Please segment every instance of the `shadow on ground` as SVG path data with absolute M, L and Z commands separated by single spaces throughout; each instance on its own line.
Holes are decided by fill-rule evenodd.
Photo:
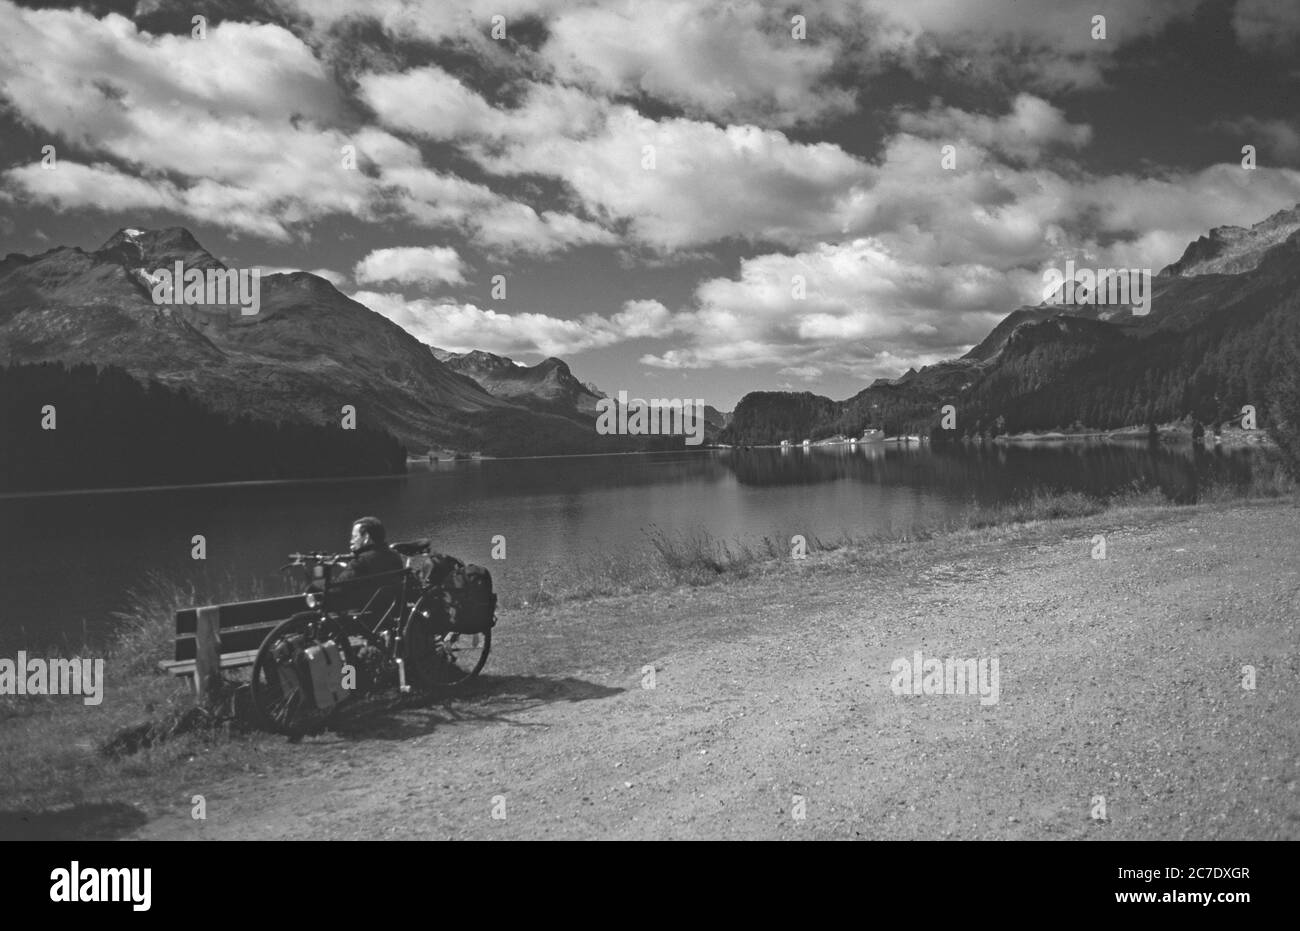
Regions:
M 519 727 L 537 727 L 543 725 L 520 722 L 511 718 L 514 714 L 554 702 L 577 702 L 607 698 L 625 691 L 622 687 L 608 686 L 572 677 L 556 678 L 524 675 L 504 676 L 482 675 L 457 691 L 383 701 L 369 701 L 339 717 L 328 729 L 335 734 L 349 740 L 400 740 L 426 735 L 441 726 L 475 724 L 502 724 Z
M 14 811 L 0 811 L 0 840 L 105 840 L 116 839 L 144 825 L 149 820 L 144 813 L 125 803 L 116 802 L 75 805 L 69 808 L 36 812 Z

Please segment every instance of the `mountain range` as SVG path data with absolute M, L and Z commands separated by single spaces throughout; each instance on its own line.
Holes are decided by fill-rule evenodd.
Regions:
M 233 305 L 154 304 L 148 279 L 152 272 L 182 262 L 186 269 L 224 269 L 183 227 L 151 231 L 122 229 L 93 253 L 63 246 L 32 257 L 12 254 L 0 262 L 0 359 L 13 363 L 54 361 L 116 365 L 140 378 L 187 390 L 214 408 L 232 413 L 251 412 L 270 420 L 340 423 L 344 404 L 355 406 L 358 423 L 384 429 L 415 448 L 428 444 L 430 436 L 454 436 L 466 432 L 464 415 L 506 407 L 471 379 L 448 369 L 408 332 L 339 292 L 330 282 L 306 272 L 263 276 L 260 313 L 246 317 Z
M 231 415 L 248 414 L 270 421 L 340 425 L 346 404 L 355 409 L 356 423 L 388 432 L 418 454 L 432 447 L 503 452 L 594 451 L 605 440 L 573 415 L 594 409 L 594 395 L 574 380 L 563 362 L 547 359 L 511 390 L 506 379 L 488 389 L 458 368 L 483 374 L 464 362 L 444 363 L 435 351 L 392 322 L 339 292 L 329 281 L 304 271 L 261 276 L 260 312 L 245 316 L 235 304 L 155 303 L 152 291 L 155 271 L 182 263 L 185 269 L 226 269 L 183 227 L 156 230 L 121 229 L 95 251 L 62 246 L 34 256 L 10 254 L 0 264 L 0 361 L 11 365 L 54 361 L 116 366 L 141 379 L 185 389 L 211 408 Z M 626 443 L 604 442 L 605 447 L 623 449 Z
M 122 229 L 95 251 L 62 246 L 34 256 L 12 254 L 0 261 L 0 362 L 112 365 L 139 379 L 182 389 L 215 411 L 277 421 L 337 426 L 346 404 L 355 407 L 358 424 L 386 431 L 418 454 L 432 447 L 482 451 L 490 455 L 642 449 L 647 438 L 597 436 L 593 422 L 604 393 L 574 376 L 566 362 L 551 357 L 530 367 L 485 351 L 457 353 L 429 346 L 314 275 L 302 272 L 262 276 L 260 312 L 248 316 L 228 304 L 156 304 L 152 295 L 153 271 L 183 263 L 186 269 L 225 269 L 185 228 Z M 877 381 L 841 402 L 806 392 L 755 392 L 744 396 L 733 415 L 706 408 L 706 440 L 746 444 L 854 433 L 871 426 L 893 433 L 930 432 L 946 403 L 958 409 L 958 434 L 1059 428 L 1075 424 L 1107 428 L 1194 416 L 1205 421 L 1231 416 L 1251 402 L 1267 417 L 1266 390 L 1286 364 L 1277 334 L 1300 319 L 1300 205 L 1249 227 L 1219 227 L 1189 245 L 1181 258 L 1152 277 L 1149 313 L 1138 315 L 1125 306 L 1048 303 L 1016 308 L 963 357 Z

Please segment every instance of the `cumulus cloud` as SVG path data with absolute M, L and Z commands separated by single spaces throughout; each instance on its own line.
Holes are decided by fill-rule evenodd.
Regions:
M 425 166 L 416 147 L 381 130 L 369 129 L 356 135 L 358 153 L 375 172 L 377 196 L 386 211 L 398 213 L 418 225 L 438 229 L 456 229 L 493 257 L 508 259 L 513 256 L 543 255 L 582 245 L 616 243 L 619 237 L 599 224 L 561 211 L 538 210 L 498 194 L 485 185 Z
M 414 131 L 429 138 L 449 140 L 467 136 L 500 134 L 506 120 L 478 94 L 441 68 L 425 67 L 406 72 L 362 74 L 358 79 L 358 94 L 389 126 L 399 130 Z
M 832 367 L 870 378 L 889 373 L 880 367 L 880 359 L 917 365 L 956 355 L 984 336 L 998 318 L 989 308 L 1009 308 L 1021 304 L 1039 278 L 1024 270 L 1005 274 L 985 266 L 966 264 L 936 268 L 904 258 L 878 239 L 864 238 L 790 255 L 768 254 L 744 260 L 736 278 L 712 278 L 695 289 L 695 310 L 676 314 L 673 327 L 688 334 L 686 346 L 641 358 L 645 364 L 668 368 L 746 367 L 777 363 L 793 375 Z
M 529 81 L 521 88 L 519 105 L 507 110 L 493 106 L 484 97 L 444 70 L 435 66 L 424 66 L 405 71 L 361 74 L 357 79 L 360 98 L 375 111 L 383 123 L 393 129 L 413 133 L 433 140 L 507 140 L 519 144 L 553 135 L 577 137 L 599 128 L 608 112 L 608 102 L 574 87 Z
M 643 0 L 629 5 L 591 5 L 562 10 L 548 22 L 549 37 L 540 53 L 561 80 L 583 84 L 609 95 L 646 95 L 679 105 L 693 115 L 774 126 L 794 125 L 853 110 L 855 93 L 826 83 L 839 51 L 838 33 L 818 26 L 816 14 L 810 36 L 795 38 L 789 16 L 776 14 L 770 4 L 746 0 L 715 6 L 684 0 Z
M 106 211 L 122 212 L 141 209 L 185 212 L 184 196 L 176 186 L 168 182 L 153 183 L 122 172 L 107 164 L 100 163 L 89 165 L 65 160 L 58 162 L 56 170 L 45 170 L 38 164 L 28 164 L 6 170 L 3 175 L 6 185 L 29 197 L 48 203 L 56 209 L 68 207 L 91 206 Z
M 609 245 L 618 242 L 618 237 L 598 224 L 568 214 L 555 211 L 537 211 L 527 205 L 499 198 L 479 216 L 470 220 L 469 228 L 476 241 L 492 254 L 507 258 L 514 255 L 544 254 L 574 246 L 596 244 Z
M 1061 110 L 1041 98 L 1022 92 L 1013 101 L 1011 112 L 1001 117 L 992 117 L 971 113 L 952 107 L 917 113 L 901 113 L 898 126 L 908 132 L 955 144 L 971 142 L 985 149 L 1022 162 L 1032 163 L 1038 161 L 1047 147 L 1057 145 L 1078 149 L 1090 142 L 1092 131 L 1088 125 L 1069 123 Z
M 734 237 L 801 243 L 836 232 L 833 198 L 866 174 L 866 165 L 832 144 L 794 144 L 782 132 L 750 126 L 720 126 L 690 119 L 652 120 L 626 105 L 609 105 L 570 89 L 531 85 L 520 106 L 509 112 L 492 109 L 481 97 L 438 69 L 425 68 L 402 74 L 361 78 L 365 98 L 391 128 L 412 131 L 433 139 L 459 138 L 465 150 L 490 172 L 503 175 L 548 175 L 566 182 L 591 214 L 609 223 L 624 221 L 633 238 L 662 250 L 677 249 Z M 449 181 L 423 168 L 401 167 L 385 175 L 431 209 L 412 211 L 432 221 L 452 210 L 458 216 L 485 209 L 491 194 L 484 188 Z M 574 217 L 534 218 L 514 207 L 494 214 L 492 225 L 499 240 L 507 240 L 511 216 L 544 238 L 541 227 L 567 232 L 569 241 L 613 243 L 616 238 L 597 224 Z M 411 101 L 428 98 L 437 101 L 425 110 L 411 105 Z M 458 114 L 445 120 L 438 116 L 446 111 Z
M 635 240 L 661 250 L 676 250 L 736 237 L 801 245 L 840 232 L 835 215 L 836 199 L 869 174 L 867 165 L 834 144 L 795 144 L 782 132 L 749 125 L 726 126 L 686 118 L 653 120 L 627 105 L 612 105 L 570 89 L 531 84 L 518 108 L 499 111 L 455 79 L 433 67 L 399 74 L 363 76 L 359 81 L 367 100 L 389 127 L 440 140 L 457 139 L 467 153 L 494 175 L 547 175 L 565 181 L 589 213 L 608 224 L 622 222 Z M 402 167 L 385 176 L 431 208 L 412 211 L 432 221 L 448 211 L 482 211 L 489 195 L 484 187 L 475 199 L 466 181 L 457 185 L 422 168 Z M 594 222 L 558 217 L 541 219 L 546 228 L 567 231 L 567 241 L 613 243 L 616 238 Z M 506 241 L 511 215 L 534 227 L 534 235 L 546 239 L 540 224 L 515 207 L 492 215 L 496 238 Z M 411 103 L 424 98 L 432 102 L 426 109 Z
M 3 2 L 6 29 L 0 35 L 0 92 L 22 120 L 74 146 L 113 158 L 174 202 L 178 211 L 196 219 L 277 239 L 288 239 L 287 224 L 337 212 L 365 213 L 364 178 L 341 170 L 340 147 L 348 141 L 344 134 L 320 127 L 340 114 L 341 94 L 310 49 L 293 34 L 277 26 L 224 22 L 209 29 L 205 39 L 140 34 L 129 20 L 111 13 L 100 20 L 80 11 L 22 9 Z M 74 202 L 75 187 L 64 183 L 60 190 L 64 206 L 105 206 L 103 197 L 88 189 Z M 60 181 L 25 178 L 24 188 L 33 195 L 60 186 Z M 122 195 L 121 171 L 97 164 L 94 168 Z M 158 200 L 141 192 L 134 207 L 146 207 Z
M 1182 0 L 1146 0 L 1139 4 L 1109 4 L 1103 9 L 1082 8 L 1076 0 L 1041 0 L 1028 9 L 1020 0 L 866 0 L 861 4 L 831 0 L 830 10 L 839 21 L 852 23 L 865 16 L 888 41 L 881 49 L 919 70 L 940 69 L 967 80 L 1044 92 L 1056 92 L 1100 87 L 1105 84 L 1105 73 L 1120 46 L 1158 33 L 1176 19 L 1190 15 L 1196 7 Z M 1104 14 L 1106 21 L 1106 40 L 1093 39 L 1093 15 Z
M 1064 256 L 1089 254 L 1126 259 L 1120 265 L 1161 264 L 1174 260 L 1188 242 L 1215 225 L 1254 222 L 1300 199 L 1300 171 L 1266 167 L 1247 173 L 1235 162 L 1195 171 L 1169 171 L 1153 176 L 1123 175 L 1093 176 L 1068 163 L 1056 170 L 1041 163 L 1012 167 L 975 144 L 958 153 L 958 171 L 944 171 L 936 141 L 901 132 L 888 140 L 873 168 L 872 181 L 844 199 L 839 216 L 852 235 L 876 237 L 894 254 L 922 264 L 944 266 L 956 263 L 979 264 L 1001 272 L 1032 266 Z
M 355 265 L 353 276 L 359 285 L 368 285 L 389 282 L 435 286 L 443 284 L 461 284 L 465 282 L 462 259 L 453 247 L 402 247 L 374 250 Z
M 557 176 L 571 187 L 595 216 L 627 221 L 630 234 L 645 243 L 666 250 L 692 246 L 732 237 L 798 244 L 837 234 L 836 204 L 853 185 L 868 178 L 868 166 L 833 143 L 797 144 L 781 132 L 747 125 L 722 127 L 687 119 L 651 120 L 628 106 L 612 107 L 599 131 L 581 138 L 556 136 L 477 154 L 484 167 L 501 174 L 539 173 Z
M 344 215 L 372 221 L 397 212 L 425 225 L 455 228 L 490 251 L 540 255 L 578 244 L 611 241 L 610 234 L 594 223 L 557 211 L 537 211 L 460 177 L 426 168 L 417 148 L 373 126 L 355 129 L 333 77 L 305 42 L 281 26 L 225 21 L 208 28 L 206 38 L 141 33 L 130 20 L 112 13 L 98 19 L 80 10 L 31 10 L 0 0 L 6 30 L 0 31 L 0 94 L 23 121 L 73 147 L 94 153 L 92 165 L 62 150 L 57 171 L 10 170 L 4 180 L 22 195 L 64 209 L 87 207 L 104 210 L 166 209 L 201 222 L 278 241 L 293 239 L 295 229 L 327 216 Z
M 455 351 L 481 349 L 504 355 L 534 353 L 549 356 L 564 356 L 640 338 L 667 335 L 675 325 L 673 315 L 655 301 L 628 301 L 620 311 L 608 316 L 589 314 L 571 320 L 534 312 L 504 313 L 471 304 L 408 298 L 393 292 L 357 291 L 352 298 L 396 323 L 426 343 Z
M 1045 92 L 1100 87 L 1120 45 L 1154 35 L 1194 7 L 1183 0 L 1149 0 L 1139 5 L 1113 5 L 1103 11 L 1082 10 L 1074 0 L 1040 0 L 1029 15 L 1017 0 L 824 0 L 804 8 L 779 9 L 764 0 L 734 0 L 724 5 L 702 5 L 690 0 L 641 0 L 635 4 L 533 0 L 466 0 L 451 7 L 410 0 L 376 0 L 357 10 L 341 0 L 282 0 L 326 31 L 344 19 L 369 19 L 391 35 L 459 45 L 494 68 L 552 83 L 571 84 L 607 97 L 649 98 L 676 106 L 689 117 L 781 129 L 853 112 L 859 88 L 844 81 L 845 66 L 859 77 L 872 76 L 889 64 L 902 63 L 920 73 L 935 69 L 963 79 Z M 442 132 L 454 133 L 469 119 L 480 125 L 491 120 L 473 99 L 441 84 L 432 73 L 421 80 L 438 94 L 429 102 L 446 118 Z M 505 16 L 507 27 L 525 17 L 544 22 L 544 40 L 537 50 L 488 39 L 494 14 Z M 1094 11 L 1107 16 L 1107 39 L 1098 42 L 1092 35 Z M 791 13 L 806 16 L 806 36 L 792 35 Z M 388 95 L 394 89 L 383 79 L 372 81 L 368 92 Z M 415 106 L 410 119 L 428 123 L 420 114 Z

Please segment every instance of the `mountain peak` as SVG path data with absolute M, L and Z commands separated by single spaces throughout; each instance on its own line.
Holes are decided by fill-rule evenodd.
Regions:
M 166 250 L 191 252 L 205 250 L 186 228 L 177 226 L 155 230 L 132 228 L 121 228 L 96 251 L 104 252 L 125 244 L 135 246 L 149 251 Z
M 183 262 L 187 267 L 208 268 L 225 266 L 207 251 L 186 228 L 177 226 L 154 230 L 129 227 L 121 228 L 94 253 L 97 258 L 115 261 L 129 268 L 157 268 L 170 266 L 177 261 Z
M 555 357 L 549 357 L 537 364 L 536 369 L 541 372 L 548 373 L 552 371 L 556 371 L 562 376 L 567 376 L 571 374 L 569 367 L 563 360 Z
M 520 366 L 513 359 L 482 350 L 472 350 L 459 355 L 459 359 L 469 367 L 484 367 L 492 369 L 510 369 Z

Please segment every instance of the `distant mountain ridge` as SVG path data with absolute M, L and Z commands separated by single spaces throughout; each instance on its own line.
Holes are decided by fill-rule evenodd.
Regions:
M 479 350 L 457 353 L 431 346 L 432 354 L 451 370 L 470 378 L 495 397 L 515 403 L 533 406 L 546 411 L 595 417 L 598 403 L 603 396 L 573 376 L 568 364 L 558 358 L 550 357 L 532 366 L 526 366 L 507 357 Z
M 611 397 L 592 382 L 580 382 L 572 373 L 568 364 L 552 356 L 533 366 L 527 366 L 510 358 L 479 350 L 458 353 L 431 346 L 432 353 L 451 369 L 471 378 L 496 397 L 557 413 L 576 414 L 585 419 L 597 416 L 599 401 Z M 731 415 L 706 404 L 704 415 L 709 440 L 729 423 Z
M 844 401 L 788 392 L 754 392 L 742 399 L 722 442 L 748 444 L 856 433 L 869 426 L 889 433 L 925 434 L 939 429 L 941 407 L 950 403 L 957 412 L 958 428 L 950 435 L 1068 428 L 1071 424 L 1107 429 L 1194 417 L 1204 422 L 1220 422 L 1236 415 L 1244 404 L 1252 404 L 1266 417 L 1271 388 L 1289 365 L 1278 336 L 1300 320 L 1300 205 L 1277 213 L 1248 229 L 1222 226 L 1188 246 L 1182 258 L 1153 277 L 1149 313 L 1139 315 L 1109 307 L 1045 304 L 1013 310 L 978 344 L 961 357 L 891 379 L 881 379 Z

